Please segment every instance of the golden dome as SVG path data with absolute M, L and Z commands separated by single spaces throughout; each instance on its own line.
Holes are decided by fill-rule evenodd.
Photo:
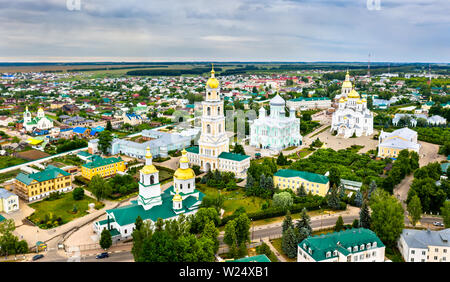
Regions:
M 352 88 L 353 87 L 351 82 L 349 81 L 344 81 L 342 85 L 343 88 Z
M 177 193 L 173 198 L 172 200 L 175 202 L 179 202 L 183 200 L 181 196 L 181 195 L 178 194 L 178 191 Z
M 367 101 L 366 98 L 363 98 L 362 101 L 364 103 L 368 102 Z
M 139 171 L 142 172 L 144 174 L 150 174 L 158 172 L 158 171 L 154 165 L 146 165 Z
M 359 100 L 355 103 L 360 104 L 364 103 L 360 100 Z
M 180 159 L 180 163 L 188 163 L 189 161 L 189 160 L 186 155 L 187 153 L 187 152 L 184 148 L 182 152 L 182 157 Z
M 152 154 L 151 154 L 149 146 L 148 148 L 147 146 L 146 153 L 145 157 L 148 158 L 152 158 Z
M 339 100 L 339 103 L 344 103 L 345 102 L 344 98 L 341 97 Z
M 360 96 L 356 90 L 354 89 L 353 89 L 348 96 L 350 98 L 360 98 Z
M 174 176 L 175 178 L 181 180 L 183 180 L 195 178 L 195 174 L 193 170 L 191 168 L 181 169 L 183 168 L 179 168 L 175 171 Z
M 219 82 L 215 77 L 215 72 L 212 64 L 211 76 L 208 80 L 206 84 L 207 84 L 208 87 L 213 88 L 217 88 L 219 86 Z

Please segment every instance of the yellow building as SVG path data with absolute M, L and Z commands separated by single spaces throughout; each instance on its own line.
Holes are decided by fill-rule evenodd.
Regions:
M 399 129 L 392 132 L 391 133 L 382 131 L 379 136 L 378 153 L 378 157 L 387 158 L 397 158 L 400 152 L 405 149 L 419 153 L 421 146 L 418 142 L 418 133 L 406 127 L 405 128 Z
M 273 178 L 274 182 L 274 186 L 280 189 L 292 189 L 295 193 L 303 185 L 307 194 L 310 192 L 314 195 L 324 196 L 328 193 L 329 187 L 329 181 L 328 177 L 323 175 L 302 171 L 293 170 L 287 169 L 281 169 L 275 173 Z
M 92 161 L 83 165 L 81 171 L 83 177 L 87 179 L 91 180 L 94 175 L 99 175 L 103 178 L 115 175 L 118 171 L 125 172 L 126 168 L 124 161 L 119 157 L 103 158 L 99 156 L 94 156 Z
M 44 170 L 36 173 L 30 174 L 19 173 L 15 180 L 15 187 L 14 192 L 19 196 L 23 198 L 28 201 L 32 201 L 40 199 L 45 197 L 49 195 L 54 192 L 64 192 L 68 191 L 72 189 L 72 181 L 71 174 L 59 168 L 50 165 Z

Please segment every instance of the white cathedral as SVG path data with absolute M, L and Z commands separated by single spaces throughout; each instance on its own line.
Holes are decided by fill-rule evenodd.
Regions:
M 353 136 L 359 137 L 363 135 L 367 136 L 373 134 L 373 114 L 367 107 L 367 102 L 366 98 L 361 98 L 358 92 L 354 88 L 350 80 L 348 70 L 342 86 L 341 94 L 336 97 L 339 101 L 337 110 L 333 114 L 332 119 L 331 132 L 336 131 L 338 136 L 343 136 L 345 139 Z
M 289 117 L 286 116 L 285 109 L 285 100 L 277 94 L 275 97 L 270 100 L 270 115 L 266 117 L 266 111 L 263 106 L 259 110 L 259 117 L 253 121 L 250 126 L 250 145 L 259 148 L 270 149 L 278 151 L 291 146 L 298 146 L 302 144 L 302 137 L 300 134 L 300 119 L 296 117 L 296 112 L 294 108 L 290 108 L 290 112 Z

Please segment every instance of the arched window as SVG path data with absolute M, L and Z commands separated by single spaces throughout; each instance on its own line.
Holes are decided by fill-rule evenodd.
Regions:
M 207 133 L 210 134 L 211 132 L 211 127 L 208 123 L 207 128 Z
M 219 124 L 218 129 L 218 133 L 221 133 L 222 129 L 221 128 L 221 124 Z
M 207 115 L 210 116 L 211 115 L 211 111 L 210 107 L 207 107 Z
M 150 184 L 154 184 L 154 175 L 151 175 L 150 178 Z
M 217 114 L 220 115 L 220 107 L 218 107 L 218 111 Z

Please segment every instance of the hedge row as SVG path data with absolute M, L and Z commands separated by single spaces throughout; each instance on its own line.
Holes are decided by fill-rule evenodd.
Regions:
M 286 215 L 287 210 L 280 208 L 272 207 L 261 211 L 249 213 L 246 215 L 252 220 L 257 220 L 276 217 L 282 216 Z M 320 200 L 315 202 L 301 203 L 295 204 L 289 209 L 292 214 L 301 212 L 305 207 L 309 211 L 314 210 L 318 210 L 319 207 L 326 208 L 326 200 Z M 238 214 L 232 214 L 221 219 L 220 227 L 224 225 L 229 221 L 234 219 L 240 215 Z

